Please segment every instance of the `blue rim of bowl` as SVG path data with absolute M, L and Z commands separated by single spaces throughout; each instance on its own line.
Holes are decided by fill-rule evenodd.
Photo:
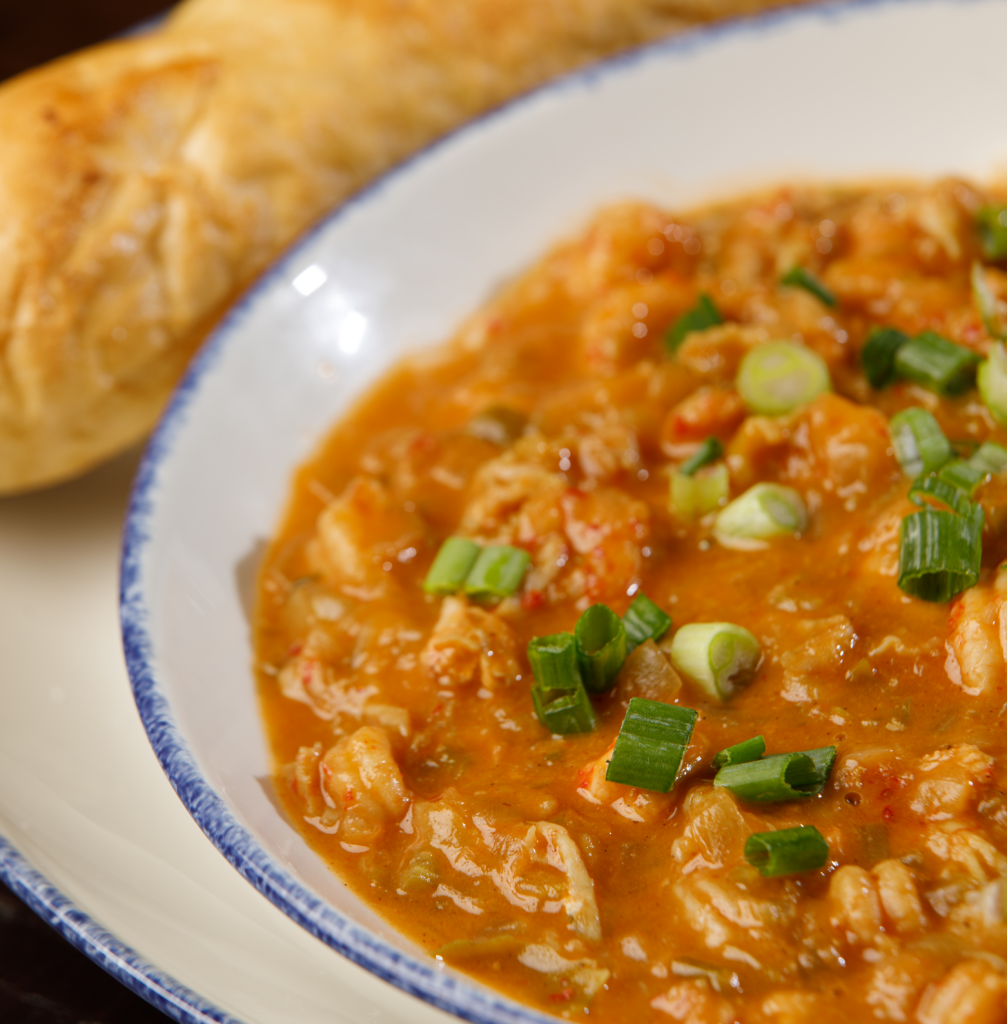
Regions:
M 0 878 L 14 894 L 74 946 L 129 989 L 165 1014 L 182 1024 L 242 1024 L 238 1020 L 218 1008 L 152 965 L 86 914 L 30 864 L 8 841 L 0 837 Z
M 152 666 L 154 645 L 148 629 L 149 613 L 144 598 L 143 568 L 162 464 L 168 459 L 204 376 L 217 362 L 233 334 L 250 313 L 260 294 L 287 277 L 303 250 L 322 233 L 430 156 L 544 96 L 582 88 L 644 62 L 683 55 L 741 36 L 764 34 L 796 21 L 828 21 L 873 8 L 958 6 L 962 0 L 830 0 L 807 6 L 785 6 L 746 17 L 694 27 L 668 39 L 651 42 L 573 72 L 492 109 L 428 145 L 366 186 L 299 238 L 236 303 L 194 358 L 172 397 L 146 449 L 133 486 L 124 527 L 120 584 L 120 616 L 126 663 L 138 711 L 156 755 L 179 798 L 213 844 L 255 889 L 318 939 L 378 977 L 432 1005 L 477 1024 L 546 1024 L 557 1019 L 495 994 L 474 982 L 461 981 L 438 970 L 434 961 L 422 962 L 369 932 L 326 903 L 285 871 L 238 821 L 202 773 L 178 726 Z

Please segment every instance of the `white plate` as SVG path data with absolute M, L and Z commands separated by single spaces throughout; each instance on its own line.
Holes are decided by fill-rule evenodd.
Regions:
M 992 175 L 1007 154 L 998 97 L 999 42 L 1007 35 L 1007 6 L 995 0 L 892 0 L 790 12 L 695 33 L 561 83 L 484 120 L 390 176 L 289 258 L 260 289 L 294 316 L 345 322 L 346 309 L 320 309 L 331 287 L 304 297 L 291 285 L 307 267 L 322 264 L 331 280 L 349 280 L 326 252 L 327 238 L 346 239 L 383 203 L 403 203 L 396 227 L 425 228 L 429 244 L 405 255 L 416 260 L 415 278 L 433 298 L 396 323 L 382 318 L 381 297 L 358 279 L 353 308 L 369 320 L 369 331 L 397 332 L 397 345 L 442 337 L 497 279 L 525 265 L 547 242 L 573 227 L 603 200 L 631 194 L 677 203 L 794 174 L 839 177 L 884 173 Z M 131 466 L 127 459 L 67 488 L 0 504 L 0 831 L 52 884 L 127 946 L 209 1001 L 181 990 L 74 915 L 19 858 L 0 848 L 0 874 L 59 917 L 97 957 L 117 964 L 136 987 L 162 997 L 179 1020 L 224 1020 L 227 1012 L 251 1024 L 364 1020 L 445 1021 L 445 1015 L 379 982 L 311 937 L 245 883 L 203 838 L 162 777 L 131 705 L 116 632 L 115 580 L 118 527 Z M 303 433 L 285 456 L 288 465 L 308 451 L 337 409 L 324 378 L 314 376 L 321 358 L 340 368 L 333 381 L 357 365 L 329 332 L 277 335 L 293 349 L 291 372 L 316 381 L 318 400 L 301 408 Z M 285 479 L 275 478 L 268 500 L 240 512 L 262 537 L 274 528 Z M 464 244 L 474 255 L 451 283 L 438 274 L 434 254 Z M 486 194 L 509 205 L 488 246 L 483 232 Z M 201 364 L 208 381 L 239 349 L 220 340 Z M 438 217 L 445 204 L 473 211 L 463 231 Z M 353 274 L 382 254 L 353 244 Z M 262 814 L 247 802 L 244 821 L 268 832 L 264 796 Z M 247 550 L 247 536 L 222 555 L 229 569 Z M 235 780 L 240 799 L 256 800 L 249 776 Z M 655 116 L 646 131 L 634 119 L 648 103 Z M 440 176 L 467 167 L 461 190 Z M 220 337 L 241 335 L 240 313 Z M 618 105 L 637 96 L 633 117 Z M 596 133 L 602 121 L 607 127 L 603 147 Z M 243 426 L 239 409 L 227 429 Z

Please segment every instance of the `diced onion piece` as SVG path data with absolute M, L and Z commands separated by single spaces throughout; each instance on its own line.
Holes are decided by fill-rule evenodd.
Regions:
M 977 365 L 981 362 L 980 357 L 970 350 L 954 343 L 932 331 L 925 331 L 900 347 L 894 356 L 894 367 L 897 374 L 941 394 L 952 395 L 965 393 L 974 383 Z
M 976 224 L 983 253 L 986 259 L 994 261 L 1007 257 L 1007 207 L 983 206 L 976 213 Z
M 994 442 L 985 442 L 978 448 L 968 460 L 969 464 L 989 474 L 995 475 L 1007 471 L 1007 449 Z
M 692 475 L 686 475 L 680 471 L 673 474 L 671 478 L 671 502 L 672 510 L 685 520 L 697 519 L 724 506 L 730 492 L 730 475 L 726 464 L 720 464 L 703 469 Z
M 716 437 L 711 436 L 705 439 L 694 454 L 680 466 L 678 472 L 686 476 L 692 476 L 700 469 L 717 460 L 723 455 L 723 446 Z
M 433 562 L 423 584 L 423 589 L 428 593 L 443 595 L 453 594 L 461 589 L 481 550 L 480 546 L 469 538 L 451 537 L 444 541 Z
M 525 550 L 505 545 L 486 547 L 480 552 L 465 581 L 465 593 L 476 598 L 502 598 L 513 594 L 517 589 L 530 562 L 530 554 Z
M 996 422 L 1002 426 L 1007 426 L 1007 350 L 1003 342 L 996 342 L 991 348 L 987 359 L 979 367 L 977 374 L 977 383 L 980 395 Z
M 809 402 L 821 394 L 831 390 L 831 381 L 827 365 L 817 353 L 802 345 L 787 341 L 778 341 L 758 345 L 745 354 L 740 364 L 736 380 L 736 387 L 747 407 L 754 412 L 767 415 L 781 415 Z
M 680 627 L 673 638 L 670 648 L 670 655 L 675 668 L 706 692 L 711 698 L 724 702 L 753 678 L 761 661 L 761 649 L 758 641 L 747 629 L 731 623 L 717 622 L 713 623 L 693 623 Z
M 905 593 L 933 602 L 947 601 L 956 594 L 974 585 L 978 580 L 982 549 L 983 508 L 974 504 L 968 512 L 962 515 L 936 509 L 927 509 L 905 516 L 900 526 L 900 551 L 897 583 Z
M 795 266 L 779 280 L 782 285 L 801 288 L 816 297 L 827 306 L 834 307 L 839 303 L 836 296 L 814 275 L 809 271 L 799 266 Z
M 969 462 L 955 459 L 945 464 L 938 472 L 938 479 L 958 489 L 970 498 L 974 495 L 976 490 L 988 476 L 987 472 L 973 465 Z
M 861 353 L 861 363 L 868 381 L 873 388 L 880 389 L 891 383 L 895 376 L 894 359 L 899 349 L 910 340 L 909 336 L 898 330 L 890 327 L 875 327 L 870 331 Z
M 959 514 L 968 513 L 972 506 L 967 493 L 950 480 L 932 476 L 921 476 L 914 481 L 909 490 L 908 497 L 915 504 L 922 507 L 936 503 L 944 505 L 950 510 Z M 943 468 L 941 474 L 945 473 Z
M 703 293 L 699 297 L 696 305 L 677 319 L 666 335 L 665 342 L 669 353 L 674 353 L 689 333 L 704 330 L 722 323 L 723 319 L 718 309 L 712 300 L 707 294 Z
M 758 869 L 763 877 L 777 877 L 823 868 L 829 860 L 829 844 L 814 826 L 798 826 L 793 828 L 754 834 L 749 837 L 744 848 L 744 855 L 748 863 Z
M 997 297 L 989 286 L 983 265 L 977 259 L 972 265 L 970 276 L 973 296 L 978 310 L 989 334 L 996 339 L 1004 340 L 1005 335 L 1003 317 L 1006 307 Z
M 631 651 L 648 639 L 660 640 L 672 624 L 672 619 L 657 605 L 641 592 L 635 597 L 621 620 L 626 633 L 628 651 Z
M 756 802 L 766 802 L 790 800 L 809 796 L 820 789 L 818 782 L 819 776 L 812 759 L 801 752 L 775 755 L 744 763 L 727 765 L 719 770 L 714 780 L 714 785 L 719 788 L 727 788 L 735 797 Z
M 719 751 L 715 756 L 712 763 L 714 768 L 720 768 L 726 765 L 740 764 L 756 760 L 761 757 L 765 751 L 765 738 L 760 735 Z
M 777 484 L 763 482 L 755 485 L 724 508 L 717 516 L 714 526 L 714 536 L 722 546 L 740 550 L 758 550 L 766 547 L 769 539 L 802 533 L 808 526 L 807 508 L 801 495 L 791 488 Z
M 622 620 L 605 604 L 595 604 L 586 609 L 581 615 L 575 627 L 575 636 L 582 681 L 588 693 L 604 693 L 615 683 L 627 655 L 627 636 Z
M 630 702 L 606 772 L 606 781 L 629 785 L 659 792 L 668 792 L 673 784 L 686 749 L 689 743 L 698 714 L 694 709 L 634 697 Z
M 541 724 L 554 734 L 568 734 L 592 731 L 595 725 L 595 714 L 580 676 L 575 636 L 570 633 L 559 633 L 533 639 L 528 646 L 527 653 L 534 677 L 531 693 L 534 708 Z
M 935 472 L 951 458 L 952 453 L 951 446 L 933 415 L 927 410 L 917 407 L 912 407 L 901 411 L 890 419 L 889 431 L 896 456 L 905 474 L 913 478 L 925 473 Z

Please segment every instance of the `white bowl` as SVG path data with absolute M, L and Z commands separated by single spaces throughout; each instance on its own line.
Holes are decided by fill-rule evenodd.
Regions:
M 268 794 L 268 756 L 255 696 L 246 605 L 260 550 L 278 524 L 295 468 L 357 396 L 408 351 L 440 341 L 503 280 L 527 265 L 553 241 L 578 228 L 601 203 L 634 196 L 676 207 L 779 180 L 941 175 L 952 171 L 989 179 L 1007 155 L 999 73 L 1007 30 L 1007 4 L 997 0 L 890 0 L 800 8 L 699 31 L 625 56 L 552 85 L 482 119 L 420 155 L 353 199 L 302 242 L 246 296 L 198 356 L 151 441 L 135 486 L 125 532 L 121 612 L 126 655 L 138 708 L 158 758 L 183 802 L 216 846 L 255 887 L 308 930 L 381 978 L 470 1020 L 493 1022 L 546 1019 L 431 961 L 352 896 L 277 811 Z

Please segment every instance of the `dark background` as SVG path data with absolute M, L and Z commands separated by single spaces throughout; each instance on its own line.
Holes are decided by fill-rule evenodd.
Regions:
M 167 1024 L 168 1019 L 80 954 L 0 884 L 0 1021 L 4 1024 Z M 166 10 L 169 0 L 0 0 L 0 81 L 29 68 L 124 31 Z

